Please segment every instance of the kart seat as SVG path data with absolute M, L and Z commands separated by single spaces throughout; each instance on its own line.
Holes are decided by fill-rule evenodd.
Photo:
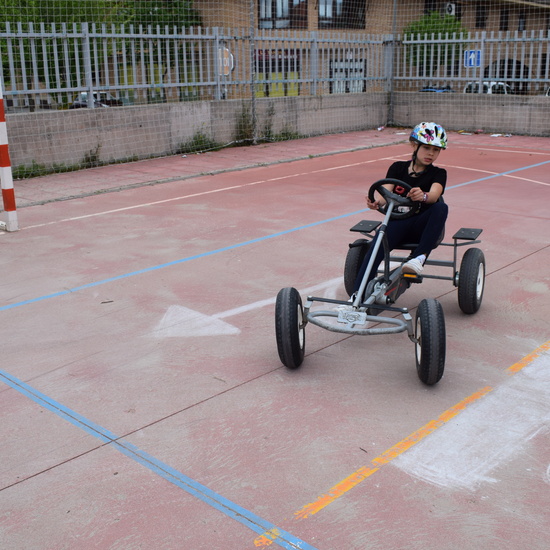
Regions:
M 418 246 L 418 243 L 406 243 L 396 247 L 396 250 L 406 250 L 411 251 L 415 250 Z M 444 238 L 445 234 L 445 229 L 443 229 L 438 239 L 436 245 L 435 249 L 436 248 L 440 245 Z
M 412 251 L 414 250 L 418 247 L 418 243 L 406 243 L 397 247 L 395 249 Z M 445 228 L 444 227 L 436 243 L 435 249 L 436 248 L 440 245 L 444 238 L 445 234 Z M 438 202 L 444 202 L 443 195 L 439 197 Z

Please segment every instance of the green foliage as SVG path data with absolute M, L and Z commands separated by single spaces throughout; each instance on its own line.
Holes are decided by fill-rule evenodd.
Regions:
M 403 33 L 406 40 L 414 40 L 427 38 L 438 37 L 451 39 L 462 38 L 467 35 L 467 31 L 456 17 L 444 14 L 442 15 L 436 11 L 432 11 L 425 15 L 419 20 L 412 22 L 404 28 Z M 452 65 L 461 54 L 462 46 L 459 42 L 450 42 L 446 44 L 413 44 L 407 47 L 407 51 L 408 59 L 416 66 L 422 66 L 425 58 L 429 60 L 433 59 L 435 65 Z
M 197 153 L 209 151 L 218 150 L 222 148 L 222 146 L 204 133 L 199 131 L 200 132 L 195 133 L 192 139 L 189 141 L 180 145 L 176 150 L 176 154 Z
M 275 134 L 272 141 L 287 141 L 291 140 L 300 139 L 304 137 L 294 130 L 289 127 L 285 126 L 279 134 Z
M 250 108 L 243 102 L 241 113 L 237 121 L 235 136 L 235 142 L 239 144 L 248 143 L 252 143 L 254 140 L 254 132 L 255 132 L 253 116 Z
M 0 31 L 5 31 L 8 22 L 14 31 L 18 23 L 22 24 L 25 31 L 31 22 L 36 29 L 42 24 L 59 26 L 66 23 L 69 29 L 74 24 L 86 23 L 99 25 L 124 24 L 128 27 L 151 26 L 155 30 L 157 25 L 162 28 L 185 27 L 201 25 L 200 13 L 194 8 L 192 0 L 22 0 L 0 0 Z M 54 55 L 53 50 L 54 44 L 47 40 L 36 43 L 37 77 L 49 87 L 55 87 L 53 71 L 49 75 L 50 81 L 46 82 L 43 60 L 48 59 L 53 63 Z M 6 56 L 7 49 L 4 40 L 0 40 L 0 51 L 4 80 L 7 84 L 11 79 L 10 66 Z M 182 46 L 178 49 L 181 65 L 185 66 L 184 58 L 189 52 Z M 24 56 L 27 60 L 31 57 L 30 47 L 26 42 L 23 48 Z M 75 56 L 75 45 L 70 43 L 67 50 L 71 59 Z M 16 56 L 14 61 L 15 71 L 19 71 L 20 56 Z M 63 83 L 65 86 L 68 75 L 62 73 Z
M 0 6 L 0 23 L 4 28 L 4 22 L 16 23 L 20 22 L 25 24 L 30 23 L 37 25 L 41 23 L 65 23 L 69 24 L 86 22 L 95 23 L 108 23 L 113 15 L 113 8 L 116 4 L 109 0 L 4 0 Z
M 168 2 L 165 0 L 140 0 L 139 2 L 133 1 L 121 3 L 129 7 L 124 7 L 122 11 L 128 18 L 123 22 L 138 25 L 148 25 L 165 27 L 182 26 L 187 27 L 201 25 L 201 18 L 199 12 L 193 8 L 193 1 L 181 0 L 177 0 Z
M 37 25 L 41 23 L 69 24 L 76 23 L 116 24 L 166 26 L 195 26 L 201 24 L 200 14 L 193 6 L 192 0 L 87 0 L 3 0 L 0 4 L 0 28 L 4 28 L 5 22 L 16 23 L 33 23 Z

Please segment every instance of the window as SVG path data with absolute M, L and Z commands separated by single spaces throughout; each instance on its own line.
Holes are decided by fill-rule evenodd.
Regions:
M 268 29 L 306 29 L 308 25 L 307 18 L 307 0 L 259 0 L 259 28 Z
M 481 29 L 486 28 L 488 15 L 487 12 L 487 6 L 485 2 L 479 2 L 476 6 L 476 25 L 475 23 L 476 28 Z
M 519 14 L 518 19 L 518 31 L 522 32 L 526 30 L 526 12 L 522 10 Z
M 319 29 L 326 29 L 338 28 L 349 29 L 365 29 L 365 8 L 366 4 L 365 0 L 319 0 Z
M 505 31 L 509 30 L 509 16 L 510 12 L 508 8 L 501 8 L 500 17 L 500 25 L 499 30 L 501 31 Z
M 424 12 L 425 14 L 429 14 L 430 12 L 438 10 L 437 9 L 437 4 L 436 0 L 425 0 L 424 5 Z

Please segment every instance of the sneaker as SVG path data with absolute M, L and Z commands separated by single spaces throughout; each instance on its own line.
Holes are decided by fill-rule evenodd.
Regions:
M 423 263 L 417 258 L 413 258 L 405 263 L 402 268 L 403 273 L 407 273 L 419 275 L 423 272 Z

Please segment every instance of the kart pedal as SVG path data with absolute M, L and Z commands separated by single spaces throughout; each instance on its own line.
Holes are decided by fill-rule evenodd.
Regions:
M 405 279 L 410 283 L 420 283 L 423 281 L 423 277 L 420 275 L 413 273 L 403 273 L 402 276 Z

